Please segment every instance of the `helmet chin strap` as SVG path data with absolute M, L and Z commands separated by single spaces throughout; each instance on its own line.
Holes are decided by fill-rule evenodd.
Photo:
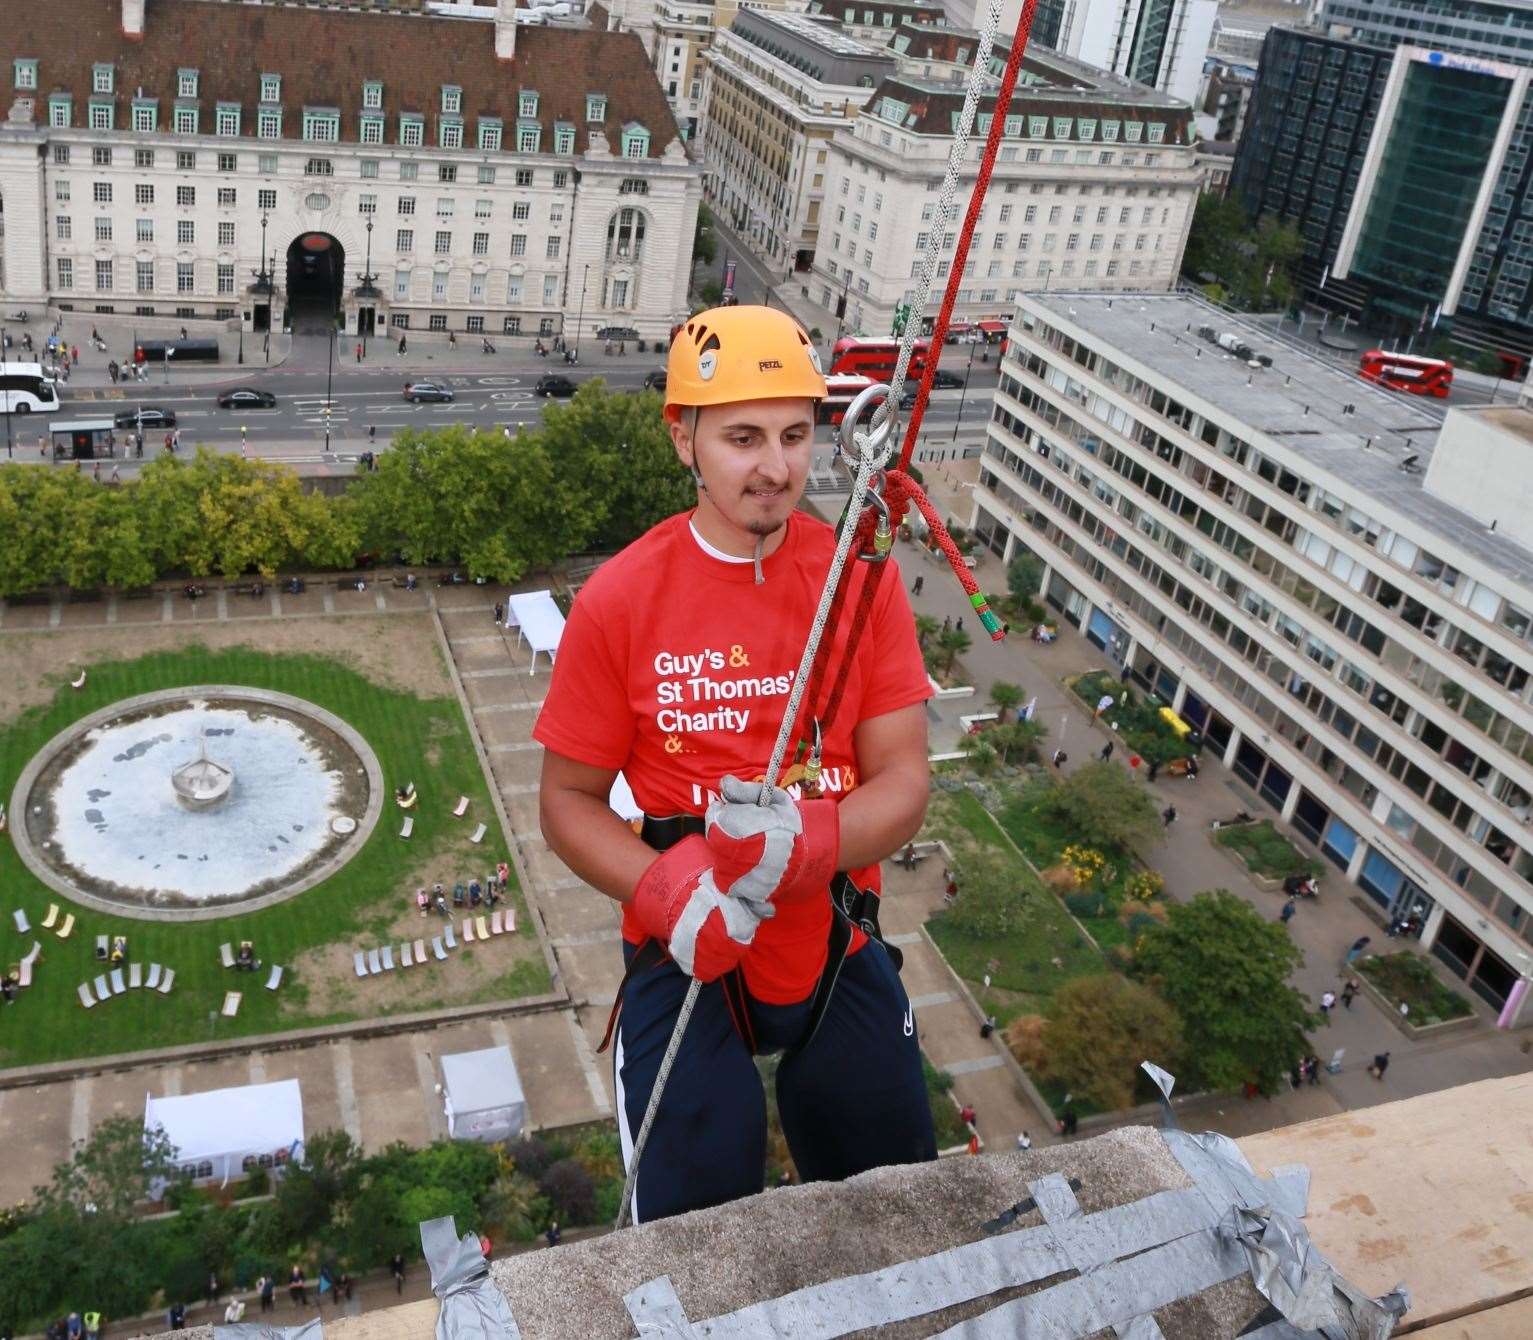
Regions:
M 690 435 L 693 453 L 691 472 L 697 486 L 706 494 L 709 490 L 698 465 L 697 427 L 700 419 L 701 407 L 692 407 Z M 765 537 L 757 535 L 752 556 L 755 585 L 765 584 L 762 561 L 764 551 Z

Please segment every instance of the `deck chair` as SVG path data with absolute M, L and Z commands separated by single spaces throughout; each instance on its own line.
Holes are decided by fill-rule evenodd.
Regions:
M 386 945 L 382 948 L 381 955 L 382 965 L 385 971 L 393 971 L 395 967 L 393 955 L 393 950 L 391 945 Z
M 23 934 L 29 933 L 31 928 L 24 909 L 19 908 L 13 911 L 13 919 L 18 933 Z
M 20 961 L 18 968 L 18 975 L 17 979 L 19 987 L 24 988 L 30 987 L 32 983 L 32 975 L 33 959 L 29 956 Z
M 480 822 L 470 838 L 470 841 L 476 844 L 482 842 L 487 830 L 487 824 Z
M 44 929 L 53 929 L 57 921 L 60 911 L 58 903 L 51 903 L 46 916 L 41 924 Z
M 365 957 L 365 951 L 357 950 L 354 955 L 354 965 L 356 976 L 360 978 L 368 975 L 368 970 Z
M 111 993 L 106 975 L 99 975 L 94 980 L 94 987 L 98 1001 L 103 1002 L 107 1000 Z
M 515 910 L 514 907 L 507 907 L 505 914 L 505 932 L 514 934 L 516 930 Z
M 143 968 L 141 963 L 135 962 L 130 964 L 128 984 L 130 989 L 140 989 L 143 984 Z
M 167 967 L 164 971 L 158 986 L 156 989 L 161 994 L 168 994 L 172 988 L 175 977 L 175 973 L 174 969 Z
M 95 948 L 95 955 L 98 961 L 107 961 L 109 954 L 108 935 L 101 934 L 96 937 Z
M 87 1009 L 92 1008 L 96 1002 L 89 984 L 81 982 L 76 990 L 81 1003 Z
M 414 953 L 416 964 L 425 964 L 427 955 L 423 939 L 416 939 L 414 942 Z
M 456 806 L 452 812 L 453 816 L 460 818 L 465 815 L 470 803 L 469 797 L 466 794 L 461 796 Z
M 454 928 L 451 922 L 449 922 L 442 937 L 445 944 L 448 949 L 456 949 L 458 946 L 454 933 Z
M 152 990 L 157 989 L 161 978 L 162 968 L 158 963 L 151 963 L 145 985 L 147 989 Z
M 68 939 L 72 933 L 75 923 L 75 917 L 73 913 L 69 913 L 62 924 L 58 929 L 56 933 L 61 940 Z
M 220 959 L 222 966 L 227 969 L 231 969 L 235 966 L 235 962 L 231 944 L 228 942 L 221 944 L 219 949 Z
M 110 977 L 111 990 L 113 995 L 121 994 L 125 992 L 127 988 L 122 969 L 118 968 L 111 970 Z
M 368 965 L 369 971 L 373 974 L 380 974 L 383 970 L 379 950 L 375 947 L 368 951 Z
M 490 921 L 490 930 L 493 935 L 499 935 L 503 933 L 504 929 L 501 911 L 497 909 L 492 914 Z
M 406 816 L 403 821 L 399 836 L 403 839 L 409 839 L 413 832 L 414 816 Z
M 463 923 L 463 938 L 465 943 L 473 943 L 476 937 L 475 932 L 474 918 L 466 916 Z
M 284 971 L 283 965 L 273 965 L 266 983 L 266 989 L 270 991 L 275 991 L 280 987 Z
M 20 961 L 24 964 L 30 964 L 35 962 L 41 957 L 42 951 L 41 941 L 35 940 L 27 955 Z
M 440 961 L 445 960 L 447 956 L 440 937 L 434 937 L 432 941 L 432 947 L 435 958 Z
M 225 995 L 220 1013 L 225 1017 L 235 1017 L 238 1012 L 242 998 L 242 993 L 237 991 L 228 991 Z
M 412 947 L 410 941 L 402 942 L 401 948 L 400 963 L 401 968 L 407 968 L 414 965 L 414 961 Z
M 476 929 L 479 940 L 488 940 L 490 932 L 486 919 L 483 915 L 479 915 L 475 920 Z

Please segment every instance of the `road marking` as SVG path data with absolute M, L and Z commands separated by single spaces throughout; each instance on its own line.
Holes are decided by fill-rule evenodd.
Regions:
M 503 797 L 513 797 L 537 794 L 540 790 L 540 782 L 522 784 L 508 785 L 501 787 L 501 793 Z
M 358 1106 L 354 1083 L 353 1059 L 351 1041 L 344 1038 L 331 1043 L 332 1059 L 342 1126 L 359 1145 L 362 1139 Z
M 956 997 L 952 992 L 937 992 L 909 998 L 909 1003 L 912 1008 L 918 1010 L 949 1003 L 955 1001 Z
M 446 1122 L 441 1102 L 436 1090 L 435 1069 L 430 1052 L 425 1047 L 423 1034 L 412 1034 L 409 1045 L 414 1053 L 417 1076 L 425 1100 L 428 1120 L 433 1138 L 444 1138 L 447 1134 Z
M 540 742 L 533 740 L 487 746 L 486 752 L 490 754 L 524 752 L 529 752 L 544 748 Z
M 73 1146 L 78 1146 L 88 1140 L 90 1132 L 90 1117 L 93 1077 L 88 1074 L 76 1079 L 72 1085 L 69 1130 L 69 1138 Z
M 484 705 L 472 709 L 475 716 L 500 714 L 510 712 L 536 709 L 542 706 L 544 699 L 513 703 Z
M 249 1081 L 253 1085 L 263 1084 L 267 1082 L 267 1074 L 264 1056 L 257 1052 L 251 1052 L 248 1058 Z
M 512 674 L 519 673 L 519 667 L 513 666 L 504 666 L 478 670 L 460 671 L 460 678 L 465 681 L 507 676 Z
M 1004 1064 L 1003 1059 L 999 1056 L 993 1054 L 987 1057 L 955 1062 L 942 1067 L 945 1072 L 953 1076 L 958 1076 L 1000 1067 Z

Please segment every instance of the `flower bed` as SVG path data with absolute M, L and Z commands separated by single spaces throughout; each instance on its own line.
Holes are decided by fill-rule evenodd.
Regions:
M 1222 826 L 1213 834 L 1215 843 L 1238 855 L 1253 875 L 1270 880 L 1281 880 L 1292 874 L 1309 873 L 1318 879 L 1325 871 L 1320 861 L 1305 858 L 1269 821 L 1263 820 L 1258 823 Z
M 1473 1016 L 1473 1007 L 1467 999 L 1440 981 L 1426 958 L 1410 951 L 1400 951 L 1385 955 L 1370 955 L 1359 960 L 1355 965 L 1358 972 L 1397 1009 L 1403 1003 L 1409 1007 L 1408 1024 L 1418 1028 Z
M 1106 696 L 1113 697 L 1114 705 L 1103 713 L 1102 720 L 1118 733 L 1131 751 L 1163 765 L 1173 759 L 1189 757 L 1196 751 L 1159 715 L 1163 702 L 1154 696 L 1141 699 L 1134 690 L 1106 672 L 1097 671 L 1081 675 L 1068 684 L 1072 691 L 1094 712 L 1099 701 Z

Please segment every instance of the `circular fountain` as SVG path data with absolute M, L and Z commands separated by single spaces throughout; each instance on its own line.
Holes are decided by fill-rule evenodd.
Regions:
M 75 901 L 125 916 L 199 920 L 254 909 L 292 896 L 325 878 L 358 851 L 378 821 L 384 793 L 381 768 L 359 733 L 326 710 L 288 695 L 231 686 L 201 686 L 129 699 L 75 723 L 47 744 L 25 769 L 13 794 L 12 813 L 18 854 L 40 880 Z

